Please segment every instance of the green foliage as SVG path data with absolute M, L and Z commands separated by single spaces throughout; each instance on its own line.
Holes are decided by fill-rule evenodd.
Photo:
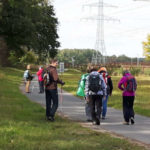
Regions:
M 148 61 L 149 59 L 150 61 L 150 35 L 147 36 L 147 41 L 145 42 L 143 42 L 143 45 L 144 55 Z
M 57 57 L 59 61 L 61 61 L 68 64 L 72 64 L 72 57 L 75 61 L 74 64 L 77 65 L 82 65 L 86 64 L 86 65 L 91 62 L 92 58 L 92 57 L 94 50 L 88 49 L 82 49 L 84 50 L 78 49 L 66 49 L 62 50 L 59 50 Z
M 140 74 L 141 70 L 141 68 L 135 67 L 131 67 L 130 70 L 131 74 L 135 76 L 138 76 Z
M 20 63 L 26 65 L 30 63 L 30 64 L 34 64 L 37 63 L 38 58 L 33 51 L 29 51 L 25 52 L 25 55 L 20 58 Z
M 58 22 L 54 12 L 53 6 L 46 3 L 45 4 L 45 0 L 20 0 L 22 1 L 14 0 L 2 0 L 0 7 L 0 37 L 4 38 L 6 42 L 8 47 L 8 52 L 13 51 L 18 55 L 16 56 L 20 57 L 25 54 L 24 53 L 24 47 L 25 47 L 29 50 L 33 51 L 41 57 L 49 57 L 47 56 L 54 57 L 57 53 L 57 49 L 59 46 L 59 42 L 56 40 L 58 39 L 57 28 Z

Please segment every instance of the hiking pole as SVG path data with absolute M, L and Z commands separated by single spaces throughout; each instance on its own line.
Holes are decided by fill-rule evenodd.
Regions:
M 62 113 L 62 99 L 63 101 L 62 92 L 62 86 L 61 84 L 60 95 L 60 99 L 61 111 Z

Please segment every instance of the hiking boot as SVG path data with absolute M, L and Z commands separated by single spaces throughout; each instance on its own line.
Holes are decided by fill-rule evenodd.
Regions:
M 130 119 L 131 121 L 132 126 L 135 122 L 133 117 L 131 117 Z
M 96 121 L 96 125 L 100 125 L 100 120 L 98 118 Z
M 93 125 L 97 125 L 97 122 L 95 121 L 92 122 Z
M 124 121 L 123 124 L 124 125 L 129 125 L 129 122 Z
M 54 117 L 49 116 L 49 118 L 48 116 L 46 120 L 49 121 L 53 122 L 54 121 Z

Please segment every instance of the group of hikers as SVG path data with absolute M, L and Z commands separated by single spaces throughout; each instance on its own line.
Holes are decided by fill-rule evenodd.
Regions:
M 109 76 L 106 68 L 104 67 L 99 68 L 101 69 L 96 69 L 96 67 L 92 66 L 88 66 L 87 69 L 87 73 L 82 75 L 81 78 L 77 92 L 78 97 L 79 96 L 83 96 L 86 102 L 85 106 L 85 110 L 87 118 L 87 121 L 91 121 L 95 125 L 100 125 L 100 120 L 106 118 L 108 97 L 112 95 L 113 87 L 113 83 L 111 79 L 111 76 Z M 131 75 L 131 73 L 127 70 L 123 71 L 123 76 L 120 80 L 118 84 L 118 88 L 123 91 L 122 98 L 123 96 L 123 114 L 124 120 L 123 125 L 129 125 L 130 121 L 132 125 L 135 123 L 134 118 L 134 111 L 133 107 L 135 95 L 135 90 L 136 92 L 137 85 L 135 77 Z
M 106 68 L 102 67 L 98 69 L 95 67 L 91 65 L 90 64 L 87 68 L 87 73 L 82 75 L 79 84 L 77 92 L 77 96 L 83 96 L 86 102 L 85 106 L 85 110 L 87 118 L 87 121 L 91 121 L 94 125 L 100 125 L 101 119 L 106 119 L 108 97 L 112 95 L 113 87 L 113 83 L 111 77 L 108 73 Z M 46 120 L 50 121 L 54 121 L 56 112 L 58 107 L 58 95 L 57 84 L 61 84 L 62 86 L 66 83 L 59 79 L 57 71 L 58 61 L 55 59 L 53 59 L 48 67 L 45 70 L 41 65 L 38 72 L 37 73 L 39 84 L 39 89 L 40 89 L 39 93 L 44 93 L 45 90 L 46 106 Z M 132 76 L 130 72 L 126 69 L 123 73 L 123 77 L 120 80 L 118 84 L 118 88 L 123 91 L 122 98 L 123 96 L 123 114 L 124 120 L 123 124 L 125 125 L 129 125 L 129 123 L 133 124 L 135 123 L 134 118 L 134 111 L 133 107 L 134 103 L 135 93 L 137 86 L 136 80 L 134 76 Z M 26 79 L 26 93 L 30 93 L 29 90 L 29 86 L 33 78 L 33 74 L 32 76 L 30 70 L 31 69 L 30 65 L 28 65 L 26 70 L 24 74 L 24 76 Z M 28 77 L 25 73 L 28 72 Z

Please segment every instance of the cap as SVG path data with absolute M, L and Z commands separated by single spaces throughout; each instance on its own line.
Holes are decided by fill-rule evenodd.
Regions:
M 98 71 L 99 72 L 103 71 L 107 72 L 107 69 L 105 67 L 101 67 Z

